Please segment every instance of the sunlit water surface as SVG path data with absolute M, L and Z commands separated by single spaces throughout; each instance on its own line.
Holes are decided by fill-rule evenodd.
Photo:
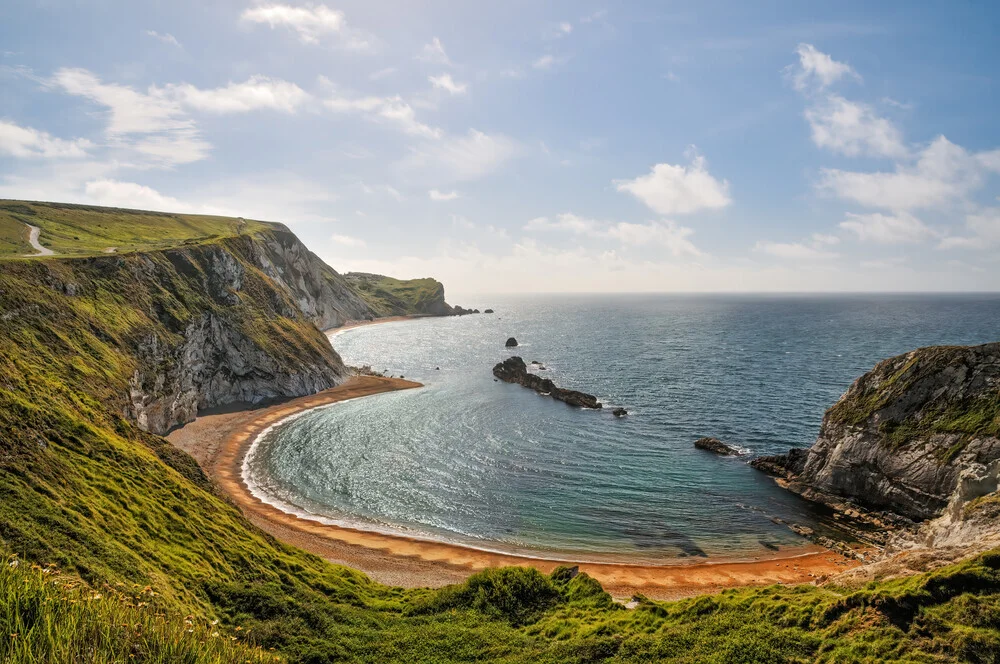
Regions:
M 723 458 L 692 448 L 693 440 L 710 434 L 755 454 L 775 453 L 814 442 L 824 412 L 856 378 L 879 360 L 923 345 L 984 343 L 1000 338 L 1000 297 L 970 296 L 584 296 L 484 298 L 474 306 L 495 308 L 497 314 L 407 321 L 353 329 L 332 336 L 333 345 L 350 365 L 365 365 L 422 382 L 424 388 L 343 402 L 316 409 L 278 426 L 263 436 L 249 459 L 247 471 L 258 492 L 285 509 L 344 524 L 466 544 L 487 549 L 579 560 L 624 559 L 654 563 L 690 556 L 744 557 L 805 542 L 779 521 L 799 523 L 827 532 L 832 525 L 821 511 L 782 490 L 746 464 L 746 458 Z M 516 385 L 494 382 L 491 366 L 511 354 L 542 362 L 558 385 L 594 393 L 608 406 L 625 406 L 630 416 L 617 420 L 610 411 L 579 411 Z M 512 352 L 502 346 L 511 335 L 522 344 Z

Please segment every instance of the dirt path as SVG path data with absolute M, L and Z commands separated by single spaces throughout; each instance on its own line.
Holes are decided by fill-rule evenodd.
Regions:
M 25 256 L 47 256 L 54 255 L 54 251 L 43 246 L 39 243 L 40 228 L 29 224 L 25 224 L 29 229 L 29 243 L 36 252 L 35 254 L 25 254 Z
M 282 540 L 338 563 L 363 571 L 382 583 L 409 587 L 438 586 L 460 581 L 470 574 L 487 567 L 510 565 L 532 566 L 547 573 L 563 562 L 486 552 L 441 542 L 419 540 L 328 525 L 284 512 L 253 497 L 242 478 L 242 461 L 253 440 L 263 429 L 292 414 L 316 406 L 379 393 L 419 387 L 417 382 L 364 375 L 332 390 L 265 408 L 204 416 L 166 436 L 174 444 L 190 453 L 255 524 Z M 858 564 L 816 545 L 764 555 L 755 560 L 684 563 L 653 566 L 622 563 L 580 564 L 580 569 L 598 579 L 615 597 L 629 597 L 637 592 L 653 598 L 672 599 L 738 586 L 809 582 L 845 571 Z

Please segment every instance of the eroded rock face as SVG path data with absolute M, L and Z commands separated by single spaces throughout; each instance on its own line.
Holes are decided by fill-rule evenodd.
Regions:
M 161 434 L 196 417 L 201 409 L 237 402 L 256 403 L 270 398 L 304 396 L 342 383 L 350 373 L 319 328 L 334 327 L 348 320 L 372 315 L 370 309 L 338 275 L 304 247 L 293 234 L 279 228 L 271 232 L 231 238 L 216 243 L 124 258 L 101 259 L 89 269 L 112 273 L 126 269 L 140 290 L 165 290 L 181 301 L 153 299 L 150 315 L 162 325 L 137 337 L 134 350 L 138 365 L 130 382 L 126 414 L 148 431 Z
M 871 509 L 888 510 L 918 521 L 940 516 L 947 509 L 954 510 L 996 490 L 996 471 L 1000 457 L 1000 342 L 973 347 L 933 347 L 919 350 L 883 361 L 857 381 L 825 415 L 817 441 L 808 451 L 792 450 L 792 456 L 760 459 L 753 464 L 787 480 L 789 488 L 822 503 L 846 499 Z
M 541 394 L 546 395 L 570 405 L 583 408 L 598 409 L 603 407 L 595 396 L 581 392 L 557 387 L 552 380 L 539 377 L 527 371 L 527 366 L 521 357 L 513 356 L 496 365 L 493 369 L 493 374 L 499 379 L 509 383 L 515 383 L 532 389 Z

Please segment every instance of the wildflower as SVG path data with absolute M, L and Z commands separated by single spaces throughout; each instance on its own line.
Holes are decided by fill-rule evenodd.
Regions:
M 211 625 L 213 625 L 214 626 L 219 624 L 219 620 L 218 619 L 211 621 Z
M 220 637 L 219 636 L 219 632 L 215 631 L 216 632 L 212 632 L 211 636 L 214 638 Z
M 10 561 L 9 566 L 10 568 L 15 569 L 18 567 L 19 563 L 18 559 L 14 558 L 14 559 Z

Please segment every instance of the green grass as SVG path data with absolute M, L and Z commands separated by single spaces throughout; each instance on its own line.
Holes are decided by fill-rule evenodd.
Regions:
M 0 548 L 22 562 L 17 569 L 0 568 L 0 662 L 237 661 L 278 655 L 292 662 L 635 662 L 903 662 L 1000 661 L 1000 552 L 913 578 L 874 584 L 859 590 L 803 586 L 737 590 L 670 603 L 642 600 L 634 611 L 616 605 L 595 580 L 562 568 L 548 577 L 530 568 L 487 570 L 458 585 L 437 590 L 392 588 L 284 544 L 256 528 L 214 488 L 191 457 L 138 428 L 127 418 L 129 379 L 144 361 L 136 349 L 152 337 L 167 345 L 178 344 L 188 322 L 210 312 L 281 362 L 326 362 L 332 355 L 323 338 L 251 260 L 253 236 L 241 235 L 200 242 L 178 249 L 112 257 L 5 261 L 0 268 Z M 213 298 L 208 267 L 225 254 L 246 269 L 241 289 Z M 29 569 L 32 562 L 61 571 L 57 576 Z
M 0 661 L 16 664 L 62 664 L 70 662 L 97 664 L 136 661 L 167 664 L 261 664 L 285 660 L 281 656 L 255 647 L 252 634 L 241 627 L 228 629 L 198 616 L 170 617 L 158 606 L 157 594 L 152 588 L 121 584 L 96 589 L 61 575 L 56 568 L 24 565 L 14 556 L 0 561 Z
M 943 463 L 952 461 L 972 438 L 984 436 L 1000 437 L 1000 391 L 988 391 L 973 399 L 951 397 L 948 393 L 930 396 L 926 401 L 897 407 L 905 395 L 922 392 L 921 384 L 938 380 L 941 372 L 948 368 L 957 369 L 976 360 L 968 355 L 975 350 L 962 347 L 941 346 L 920 349 L 911 354 L 888 359 L 880 363 L 845 394 L 844 398 L 828 411 L 827 419 L 830 423 L 861 427 L 871 427 L 879 415 L 877 431 L 883 445 L 896 449 L 917 440 L 925 441 L 935 434 L 958 434 L 959 440 L 936 451 L 937 458 Z M 902 411 L 889 416 L 890 409 Z
M 404 280 L 378 275 L 363 273 L 345 273 L 345 278 L 380 316 L 388 316 L 418 314 L 443 314 L 444 296 L 444 286 L 439 282 L 431 278 Z
M 174 214 L 67 204 L 0 200 L 0 257 L 13 257 L 34 253 L 27 240 L 27 224 L 41 228 L 39 243 L 60 255 L 77 256 L 100 254 L 115 248 L 117 253 L 168 248 L 247 233 L 251 234 L 271 228 L 271 224 L 256 221 L 214 216 Z

